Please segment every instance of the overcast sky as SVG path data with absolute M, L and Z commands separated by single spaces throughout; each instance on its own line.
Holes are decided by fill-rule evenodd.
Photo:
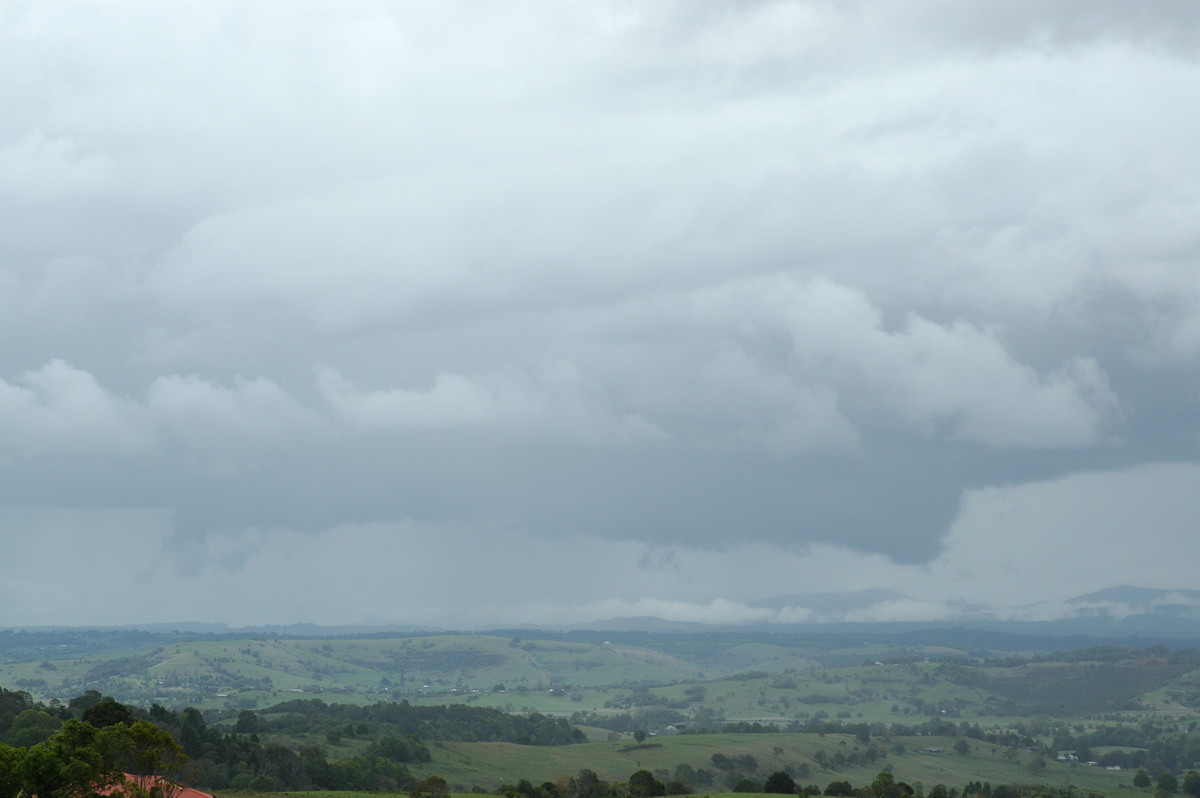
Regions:
M 713 621 L 813 619 L 753 604 L 780 595 L 892 587 L 913 599 L 876 607 L 863 617 L 942 618 L 955 600 L 1005 607 L 1060 600 L 1107 586 L 1194 587 L 1200 492 L 1200 5 L 1188 0 L 906 0 L 902 2 L 185 2 L 0 2 L 0 627 L 215 620 L 232 624 L 381 621 L 471 627 L 644 615 Z

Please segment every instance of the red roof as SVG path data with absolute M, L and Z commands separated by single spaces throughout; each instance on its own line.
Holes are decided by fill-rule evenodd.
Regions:
M 212 795 L 193 788 L 184 786 L 157 775 L 136 775 L 125 773 L 124 777 L 127 782 L 131 782 L 148 791 L 154 788 L 159 788 L 163 798 L 213 798 Z M 98 790 L 98 794 L 107 796 L 122 793 L 122 784 L 115 784 Z

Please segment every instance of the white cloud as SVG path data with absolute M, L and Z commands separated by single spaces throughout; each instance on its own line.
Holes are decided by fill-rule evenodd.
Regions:
M 25 372 L 14 382 L 0 381 L 0 450 L 16 451 L 26 456 L 77 450 L 107 451 L 119 455 L 142 451 L 152 443 L 146 431 L 144 410 L 133 401 L 113 394 L 104 389 L 91 374 L 55 359 L 39 369 Z
M 526 436 L 558 438 L 585 443 L 620 443 L 661 438 L 663 433 L 639 416 L 613 410 L 601 387 L 569 362 L 556 362 L 532 377 L 512 369 L 491 375 L 480 381 L 458 374 L 439 373 L 429 390 L 394 388 L 361 391 L 332 369 L 321 369 L 318 378 L 322 394 L 338 419 L 352 430 L 430 430 L 463 428 L 489 430 Z
M 1045 481 L 972 490 L 965 494 L 961 512 L 945 538 L 945 552 L 930 564 L 929 578 L 943 596 L 970 593 L 963 598 L 1002 605 L 1058 600 L 1119 584 L 1166 587 L 1191 585 L 1189 558 L 1178 556 L 1191 542 L 1193 519 L 1200 510 L 1200 466 L 1180 463 L 1150 465 L 1117 471 L 1075 474 Z
M 29 133 L 16 142 L 0 148 L 0 200 L 8 204 L 26 204 L 60 202 L 106 194 L 114 187 L 117 170 L 111 158 L 69 138 L 49 138 L 40 129 Z
M 172 375 L 156 378 L 148 387 L 146 409 L 162 427 L 191 446 L 203 449 L 208 446 L 236 446 L 239 441 L 286 440 L 290 438 L 311 438 L 327 432 L 327 424 L 317 413 L 303 406 L 277 384 L 264 378 L 236 378 L 231 386 L 227 387 L 196 375 Z
M 843 403 L 888 407 L 920 434 L 950 437 L 1002 449 L 1075 447 L 1096 444 L 1119 417 L 1119 402 L 1095 359 L 1076 358 L 1048 374 L 1020 362 L 1005 346 L 998 330 L 981 328 L 963 319 L 942 325 L 912 313 L 900 330 L 885 330 L 882 312 L 860 291 L 825 278 L 803 281 L 781 275 L 770 278 L 733 282 L 697 293 L 691 299 L 698 322 L 712 324 L 715 316 L 718 330 L 752 339 L 780 331 L 789 335 L 799 367 L 784 361 L 771 364 L 777 370 L 771 379 L 778 383 L 788 372 L 817 383 L 819 391 L 835 386 Z
M 963 321 L 946 327 L 912 316 L 903 331 L 888 336 L 875 354 L 877 374 L 883 374 L 879 395 L 891 398 L 907 421 L 918 426 L 948 423 L 954 437 L 999 448 L 1053 448 L 1090 445 L 1099 442 L 1114 417 L 1118 403 L 1104 373 L 1093 359 L 1080 358 L 1045 376 L 1016 361 L 995 337 Z

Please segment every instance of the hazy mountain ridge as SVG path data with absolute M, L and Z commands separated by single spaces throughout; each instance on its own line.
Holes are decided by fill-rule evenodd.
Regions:
M 1146 588 L 1126 585 L 1111 587 L 1058 602 L 1040 602 L 1005 608 L 990 608 L 960 600 L 936 604 L 915 599 L 897 590 L 882 588 L 836 593 L 790 594 L 751 601 L 748 606 L 773 611 L 768 620 L 738 624 L 705 624 L 654 618 L 619 618 L 578 625 L 574 628 L 601 630 L 623 629 L 647 631 L 719 629 L 794 632 L 808 629 L 857 627 L 878 631 L 951 626 L 1038 636 L 1125 637 L 1149 636 L 1200 640 L 1200 590 Z
M 919 600 L 891 588 L 877 588 L 839 593 L 797 593 L 752 600 L 745 605 L 764 612 L 761 620 L 733 623 L 710 623 L 653 616 L 616 617 L 566 625 L 521 625 L 514 630 L 580 631 L 695 632 L 717 631 L 794 632 L 856 628 L 880 632 L 951 627 L 1040 636 L 1053 635 L 1109 638 L 1146 636 L 1200 640 L 1200 590 L 1146 588 L 1121 584 L 1057 602 L 1040 602 L 1003 608 L 990 608 L 960 600 L 936 603 Z M 362 623 L 331 626 L 303 623 L 233 627 L 223 623 L 186 622 L 74 627 L 14 627 L 18 631 L 51 633 L 79 630 L 177 635 L 317 637 L 400 634 L 478 633 L 490 629 L 451 629 L 409 624 L 393 624 L 373 619 Z

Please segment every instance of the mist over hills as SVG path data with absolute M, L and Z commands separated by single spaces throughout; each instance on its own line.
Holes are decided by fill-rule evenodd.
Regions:
M 1200 590 L 1145 588 L 1121 584 L 1058 602 L 1040 602 L 1005 608 L 991 608 L 962 601 L 941 605 L 947 612 L 936 618 L 904 620 L 904 608 L 928 606 L 898 591 L 883 588 L 837 593 L 799 593 L 766 598 L 751 602 L 751 606 L 771 611 L 771 619 L 752 623 L 716 625 L 648 617 L 615 618 L 577 625 L 573 628 L 600 631 L 725 631 L 788 632 L 819 630 L 838 632 L 856 630 L 877 633 L 905 633 L 917 630 L 952 629 L 964 635 L 968 630 L 1025 636 L 1051 637 L 1059 636 L 1083 643 L 1093 638 L 1114 639 L 1200 641 Z
M 796 633 L 803 632 L 894 634 L 928 634 L 939 629 L 960 639 L 973 633 L 1063 638 L 1081 646 L 1100 640 L 1128 639 L 1140 643 L 1172 642 L 1176 644 L 1200 643 L 1200 590 L 1147 588 L 1120 584 L 1058 602 L 1040 602 L 1006 608 L 991 608 L 960 601 L 940 605 L 948 611 L 938 617 L 910 620 L 895 609 L 928 606 L 896 590 L 880 588 L 838 593 L 827 592 L 799 593 L 763 598 L 748 604 L 764 611 L 763 621 L 719 624 L 646 616 L 615 617 L 568 625 L 515 625 L 506 631 L 687 633 L 712 632 Z M 302 623 L 234 627 L 228 624 L 192 622 L 137 624 L 106 627 L 11 627 L 28 631 L 49 631 L 70 628 L 210 636 L 275 635 L 289 637 L 315 637 L 496 631 L 492 629 L 449 629 L 442 627 L 389 623 L 372 619 L 356 624 L 330 626 Z

